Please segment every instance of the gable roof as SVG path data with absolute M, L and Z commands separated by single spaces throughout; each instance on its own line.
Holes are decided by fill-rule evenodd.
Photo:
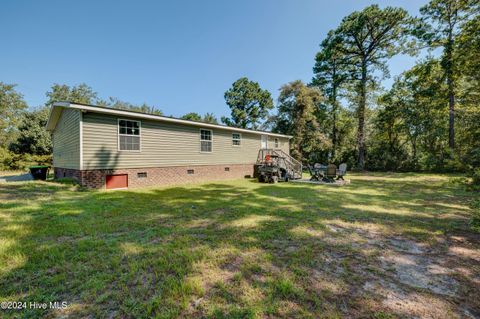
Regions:
M 124 116 L 132 118 L 145 119 L 156 121 L 173 123 L 187 125 L 209 128 L 213 128 L 232 131 L 266 135 L 277 137 L 293 138 L 292 136 L 265 131 L 248 129 L 232 127 L 224 125 L 206 123 L 197 121 L 185 120 L 177 118 L 163 116 L 127 110 L 123 110 L 100 106 L 68 102 L 56 102 L 52 106 L 46 128 L 49 131 L 53 131 L 55 128 L 63 110 L 64 109 L 75 109 L 84 112 L 90 112 L 114 115 L 120 116 Z

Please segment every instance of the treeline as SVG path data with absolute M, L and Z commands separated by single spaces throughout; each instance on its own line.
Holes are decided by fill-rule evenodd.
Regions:
M 465 171 L 480 167 L 480 24 L 478 1 L 462 0 L 433 0 L 422 8 L 416 17 L 411 16 L 402 8 L 370 6 L 344 18 L 336 29 L 330 31 L 320 45 L 320 51 L 316 54 L 312 81 L 306 84 L 296 80 L 281 87 L 275 115 L 267 117 L 267 111 L 273 109 L 270 94 L 259 88 L 257 83 L 240 78 L 224 96 L 232 111 L 232 119 L 223 119 L 226 124 L 256 128 L 260 120 L 266 120 L 260 127 L 269 128 L 276 132 L 293 135 L 292 154 L 305 162 L 346 162 L 357 169 L 409 171 L 416 170 L 439 171 Z M 382 88 L 382 81 L 389 76 L 388 61 L 397 54 L 421 55 L 414 67 L 398 76 L 389 90 Z

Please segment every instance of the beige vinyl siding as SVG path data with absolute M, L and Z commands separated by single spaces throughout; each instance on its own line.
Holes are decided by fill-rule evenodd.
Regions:
M 212 131 L 213 135 L 212 153 L 204 153 L 200 152 L 200 131 L 201 127 L 147 120 L 141 120 L 141 151 L 118 151 L 118 119 L 130 119 L 128 118 L 96 113 L 84 113 L 83 118 L 83 169 L 133 168 L 190 165 L 243 164 L 251 164 L 255 163 L 261 145 L 260 134 L 241 132 L 241 146 L 232 146 L 232 131 L 228 130 L 205 128 Z M 288 138 L 281 138 L 284 142 L 288 150 Z
M 268 136 L 268 148 L 276 149 L 275 148 L 275 138 L 278 138 L 279 142 L 279 147 L 277 147 L 288 154 L 290 153 L 289 150 L 289 139 L 287 138 L 278 137 L 272 136 Z
M 80 122 L 81 114 L 79 110 L 63 109 L 62 113 L 55 129 L 52 134 L 53 142 L 53 166 L 61 168 L 80 169 Z

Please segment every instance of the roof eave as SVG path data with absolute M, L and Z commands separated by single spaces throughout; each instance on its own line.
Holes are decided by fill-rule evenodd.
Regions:
M 55 128 L 61 113 L 62 109 L 63 108 L 70 107 L 70 103 L 68 102 L 57 102 L 52 105 L 52 106 L 50 110 L 49 117 L 46 126 L 46 130 L 49 131 L 53 131 Z
M 258 131 L 247 129 L 225 126 L 214 124 L 191 121 L 167 117 L 156 115 L 109 108 L 80 104 L 65 102 L 57 102 L 53 104 L 48 121 L 46 126 L 48 131 L 53 131 L 58 120 L 59 112 L 63 108 L 77 109 L 81 111 L 85 111 L 106 114 L 117 115 L 136 118 L 148 119 L 157 121 L 161 121 L 186 125 L 218 129 L 257 134 L 262 134 L 277 137 L 292 138 L 292 136 L 268 132 Z

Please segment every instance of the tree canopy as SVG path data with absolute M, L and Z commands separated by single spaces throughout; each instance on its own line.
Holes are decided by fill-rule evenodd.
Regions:
M 140 104 L 141 105 L 136 105 L 131 103 L 122 101 L 116 98 L 110 97 L 108 102 L 104 102 L 100 101 L 100 104 L 106 106 L 117 109 L 146 113 L 158 115 L 163 115 L 163 112 L 159 109 L 154 106 L 147 105 L 146 103 Z
M 16 141 L 10 144 L 10 150 L 18 154 L 47 155 L 51 154 L 52 150 L 52 145 L 50 133 L 45 130 L 45 127 L 47 123 L 49 114 L 49 107 L 43 107 L 27 112 L 23 113 L 19 127 L 19 135 Z
M 264 120 L 268 116 L 268 111 L 273 108 L 273 101 L 270 92 L 263 90 L 257 82 L 251 81 L 247 77 L 242 77 L 233 83 L 231 88 L 225 92 L 224 96 L 227 104 L 230 108 L 231 112 L 231 118 L 222 117 L 222 122 L 228 125 L 237 127 L 257 129 L 260 121 Z
M 98 94 L 90 87 L 83 83 L 78 85 L 70 87 L 70 86 L 63 84 L 54 84 L 51 88 L 51 90 L 46 93 L 48 99 L 46 103 L 47 106 L 51 106 L 54 102 L 69 102 L 85 104 L 103 104 L 101 100 L 98 98 Z
M 195 112 L 191 112 L 182 116 L 181 119 L 195 121 L 203 122 L 213 124 L 218 124 L 218 120 L 216 118 L 213 113 L 206 113 L 203 117 L 199 114 Z
M 291 142 L 291 149 L 292 155 L 300 159 L 305 160 L 313 159 L 318 152 L 329 148 L 329 141 L 322 132 L 321 127 L 317 119 L 319 108 L 323 98 L 319 90 L 314 87 L 309 87 L 299 80 L 297 80 L 282 86 L 278 100 L 278 113 L 275 127 L 275 131 L 285 134 L 293 135 Z
M 22 114 L 27 109 L 27 105 L 23 98 L 22 94 L 16 91 L 14 84 L 6 84 L 0 81 L 0 147 L 7 145 L 14 141 L 18 133 L 18 126 Z

